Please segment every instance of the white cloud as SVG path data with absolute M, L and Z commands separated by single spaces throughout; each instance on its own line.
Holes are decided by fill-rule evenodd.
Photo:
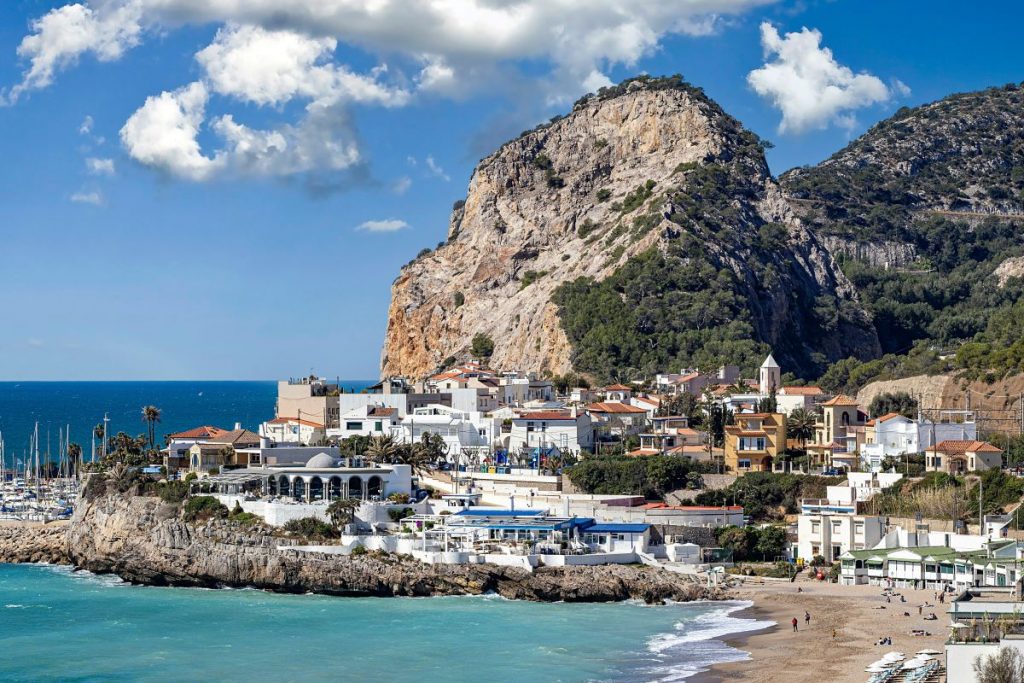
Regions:
M 821 46 L 822 34 L 818 31 L 805 28 L 781 37 L 775 27 L 764 21 L 761 25 L 761 41 L 767 58 L 775 58 L 748 74 L 748 84 L 761 96 L 771 101 L 783 114 L 778 132 L 802 133 L 808 130 L 825 128 L 831 124 L 849 127 L 855 123 L 851 110 L 868 106 L 888 100 L 893 95 L 880 79 L 868 73 L 854 74 L 851 69 L 837 62 L 829 49 Z
M 26 91 L 45 87 L 51 84 L 57 71 L 64 69 L 75 64 L 81 55 L 91 53 L 101 61 L 112 61 L 120 58 L 124 51 L 138 43 L 141 30 L 140 21 L 143 9 L 139 0 L 115 0 L 114 2 L 94 3 L 100 8 L 95 10 L 87 4 L 75 3 L 56 8 L 31 23 L 32 32 L 22 40 L 17 50 L 18 57 L 28 62 L 22 81 L 11 89 L 8 98 L 13 103 Z
M 92 131 L 94 121 L 91 115 L 87 115 L 83 120 L 84 121 L 80 124 L 79 131 L 79 135 L 89 135 Z
M 703 35 L 717 30 L 720 20 L 778 0 L 664 0 L 649 4 L 626 0 L 532 0 L 435 0 L 415 3 L 392 0 L 83 0 L 54 9 L 32 23 L 17 52 L 25 65 L 21 80 L 5 98 L 12 103 L 25 91 L 49 86 L 58 73 L 88 54 L 102 61 L 116 60 L 148 36 L 161 35 L 185 25 L 220 27 L 211 43 L 197 53 L 199 81 L 149 97 L 121 128 L 121 143 L 134 160 L 178 177 L 201 181 L 227 174 L 278 175 L 339 170 L 354 167 L 362 158 L 347 108 L 354 104 L 403 107 L 419 92 L 457 98 L 475 89 L 535 92 L 537 102 L 558 103 L 609 83 L 606 73 L 613 65 L 630 65 L 655 50 L 667 34 Z M 339 61 L 339 44 L 398 62 L 393 71 L 382 65 L 364 74 Z M 248 127 L 231 101 L 278 108 L 282 122 L 263 130 Z M 203 152 L 198 137 L 207 127 L 222 139 L 221 148 Z M 227 113 L 208 122 L 205 113 L 210 97 L 222 96 Z M 287 103 L 298 100 L 306 104 L 305 113 L 295 118 Z M 435 176 L 449 179 L 442 169 L 429 167 Z
M 115 171 L 114 159 L 104 158 L 96 158 L 90 157 L 85 160 L 87 169 L 92 175 L 113 175 Z
M 408 223 L 401 219 L 393 219 L 375 220 L 370 220 L 363 223 L 356 227 L 356 230 L 381 233 L 395 232 L 409 227 Z
M 298 97 L 332 104 L 341 100 L 393 106 L 406 104 L 410 94 L 402 89 L 390 88 L 377 80 L 377 76 L 386 73 L 386 67 L 375 71 L 369 76 L 356 74 L 344 67 L 325 62 L 334 52 L 337 42 L 334 38 L 313 38 L 288 30 L 267 30 L 257 26 L 231 25 L 219 31 L 213 43 L 195 55 L 213 91 L 260 105 L 279 105 Z
M 85 203 L 95 205 L 102 205 L 103 201 L 103 197 L 99 192 L 93 191 L 79 191 L 70 196 L 70 201 L 77 203 Z
M 392 0 L 295 0 L 285 3 L 275 0 L 85 0 L 53 10 L 32 24 L 32 32 L 23 42 L 18 54 L 29 62 L 21 89 L 47 86 L 57 71 L 72 65 L 80 55 L 90 51 L 101 59 L 114 59 L 139 42 L 144 28 L 167 29 L 184 24 L 237 24 L 299 34 L 325 47 L 333 39 L 379 54 L 398 54 L 425 64 L 417 79 L 421 87 L 446 93 L 456 85 L 461 73 L 482 65 L 495 65 L 518 59 L 551 62 L 556 82 L 579 92 L 584 82 L 613 64 L 631 65 L 655 48 L 667 34 L 704 35 L 717 31 L 723 17 L 738 15 L 777 0 L 665 0 L 641 4 L 628 0 L 523 0 L 501 3 L 490 0 L 437 0 L 415 3 Z M 266 97 L 287 84 L 286 80 L 257 91 Z M 294 59 L 306 56 L 308 46 L 295 45 Z M 270 54 L 267 58 L 276 68 L 290 64 Z
M 438 165 L 432 156 L 426 156 L 425 163 L 432 175 L 442 179 L 446 182 L 450 182 L 450 177 L 439 164 Z
M 225 164 L 223 158 L 203 156 L 197 137 L 204 118 L 208 95 L 205 85 L 201 82 L 195 82 L 180 89 L 147 98 L 143 106 L 131 115 L 120 131 L 121 141 L 128 153 L 139 162 L 178 177 L 193 180 L 206 180 Z

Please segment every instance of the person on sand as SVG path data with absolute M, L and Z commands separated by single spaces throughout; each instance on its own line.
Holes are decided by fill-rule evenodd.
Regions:
M 923 612 L 923 605 L 919 605 L 918 609 L 919 613 L 919 617 Z
M 805 623 L 805 627 L 809 627 L 809 622 L 810 624 L 811 617 L 808 611 L 805 611 L 804 619 Z
M 832 631 L 832 639 L 835 640 L 837 636 L 837 632 L 835 628 L 833 628 Z
M 792 628 L 794 632 L 798 632 L 798 620 L 796 617 L 792 618 Z

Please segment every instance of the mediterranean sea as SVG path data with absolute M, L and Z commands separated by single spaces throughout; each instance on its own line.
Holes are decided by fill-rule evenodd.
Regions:
M 99 576 L 53 565 L 0 565 L 0 681 L 346 681 L 389 682 L 407 680 L 496 683 L 614 681 L 680 681 L 715 663 L 745 659 L 746 654 L 721 642 L 723 636 L 762 628 L 770 624 L 731 615 L 748 603 L 689 603 L 653 607 L 636 604 L 546 604 L 510 601 L 495 597 L 385 598 L 344 598 L 310 595 L 282 595 L 253 590 L 213 590 L 132 586 L 110 576 Z
M 48 441 L 55 462 L 58 449 L 58 431 L 70 426 L 71 441 L 81 444 L 86 460 L 90 455 L 91 430 L 108 414 L 110 435 L 123 430 L 133 436 L 146 433 L 147 428 L 140 415 L 144 405 L 155 405 L 162 410 L 162 420 L 157 426 L 157 441 L 162 447 L 164 435 L 203 425 L 212 425 L 231 430 L 237 422 L 254 431 L 262 421 L 274 418 L 276 395 L 276 381 L 135 381 L 131 382 L 0 382 L 0 430 L 6 445 L 8 466 L 26 455 L 35 423 L 39 422 L 41 450 L 45 459 Z M 341 381 L 346 391 L 359 391 L 373 383 L 369 380 Z

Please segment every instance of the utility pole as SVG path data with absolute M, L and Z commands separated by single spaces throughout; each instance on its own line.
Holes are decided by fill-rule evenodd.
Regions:
M 982 535 L 984 531 L 983 522 L 983 481 L 979 476 L 979 535 Z

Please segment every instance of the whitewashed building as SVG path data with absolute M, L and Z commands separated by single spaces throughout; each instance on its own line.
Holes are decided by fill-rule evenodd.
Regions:
M 523 449 L 554 448 L 563 453 L 568 452 L 578 455 L 583 449 L 593 449 L 593 431 L 590 417 L 584 413 L 577 414 L 573 411 L 547 410 L 520 413 L 514 417 L 506 446 L 509 452 L 517 452 Z

